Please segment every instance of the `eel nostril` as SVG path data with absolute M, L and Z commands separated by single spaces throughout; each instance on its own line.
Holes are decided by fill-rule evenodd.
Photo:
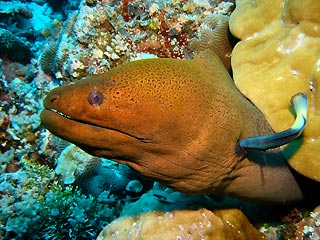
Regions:
M 53 103 L 55 102 L 59 99 L 59 95 L 55 95 L 51 97 L 50 102 Z

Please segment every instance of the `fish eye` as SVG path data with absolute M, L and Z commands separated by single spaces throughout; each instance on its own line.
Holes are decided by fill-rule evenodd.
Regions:
M 93 106 L 97 106 L 101 104 L 103 100 L 103 94 L 100 92 L 95 91 L 91 92 L 88 96 L 88 102 Z

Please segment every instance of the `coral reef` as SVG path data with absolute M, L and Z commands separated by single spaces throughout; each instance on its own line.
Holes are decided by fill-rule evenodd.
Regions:
M 154 182 L 153 187 L 148 191 L 140 195 L 139 199 L 131 202 L 125 205 L 121 212 L 120 216 L 134 216 L 154 211 L 168 212 L 176 210 L 196 210 L 202 208 L 212 209 L 231 208 L 240 208 L 246 215 L 246 216 L 252 220 L 255 219 L 261 219 L 261 215 L 265 214 L 266 211 L 268 211 L 265 206 L 254 203 L 244 202 L 238 199 L 225 196 L 203 195 L 195 195 L 185 194 L 166 187 L 157 182 Z
M 265 239 L 249 222 L 246 217 L 242 214 L 240 210 L 235 209 L 210 211 L 206 209 L 192 210 L 178 210 L 164 213 L 162 212 L 151 212 L 137 216 L 120 218 L 114 221 L 105 227 L 98 237 L 97 240 L 110 239 L 129 239 L 133 240 L 138 239 L 165 239 L 169 240 L 178 239 L 206 239 L 210 240 L 219 239 L 236 239 L 240 240 L 251 239 Z
M 72 32 L 74 23 L 76 20 L 77 16 L 77 12 L 73 12 L 66 23 L 65 22 L 65 26 L 61 32 L 60 35 L 59 39 L 54 42 L 49 44 L 43 51 L 40 60 L 40 65 L 42 69 L 46 74 L 53 75 L 56 71 L 56 69 L 61 69 L 63 61 L 67 58 L 67 52 L 66 52 L 69 46 L 65 44 L 62 43 L 66 41 L 65 39 L 70 37 L 70 36 Z
M 26 237 L 34 239 L 74 238 L 83 237 L 94 237 L 104 224 L 109 222 L 119 215 L 123 205 L 128 199 L 122 196 L 121 199 L 107 191 L 102 192 L 95 198 L 84 195 L 77 189 L 70 186 L 65 188 L 60 185 L 54 171 L 48 167 L 38 164 L 47 164 L 52 166 L 56 155 L 52 149 L 53 145 L 47 132 L 40 127 L 39 112 L 42 106 L 39 102 L 41 98 L 41 92 L 35 87 L 34 82 L 26 82 L 24 77 L 11 79 L 1 74 L 1 126 L 0 183 L 0 239 L 22 239 Z
M 132 192 L 140 192 L 143 187 L 142 183 L 138 179 L 142 179 L 128 167 L 102 158 L 95 157 L 85 152 L 73 144 L 69 144 L 60 154 L 57 160 L 57 165 L 54 172 L 59 175 L 64 184 L 74 184 L 80 188 L 82 192 L 88 195 L 99 196 L 102 192 L 107 191 L 118 195 L 119 196 L 127 192 L 125 190 Z M 138 181 L 140 184 L 141 189 L 138 191 L 127 185 L 132 181 Z
M 26 3 L 18 1 L 10 1 L 10 3 L 7 1 L 0 1 L 0 26 L 12 32 L 14 35 L 25 38 L 32 42 L 34 42 L 41 34 L 42 30 L 49 26 L 52 20 L 53 16 L 51 17 L 52 9 L 47 7 L 47 5 L 40 5 L 34 2 L 30 2 Z
M 130 193 L 138 193 L 142 191 L 142 188 L 146 188 L 149 184 L 144 185 L 138 179 L 142 178 L 139 176 L 129 168 L 127 166 L 116 164 L 110 161 L 105 159 L 101 159 L 97 164 L 86 169 L 85 173 L 77 177 L 76 185 L 80 187 L 83 192 L 90 195 L 97 196 L 104 191 L 109 191 L 109 192 L 118 196 L 130 195 Z M 139 182 L 140 189 L 134 189 L 126 187 L 133 181 Z
M 36 146 L 37 142 L 39 142 L 38 136 L 40 123 L 39 118 L 39 112 L 42 107 L 39 103 L 40 95 L 33 82 L 29 83 L 23 80 L 26 76 L 19 78 L 9 79 L 7 80 L 5 75 L 1 75 L 1 98 L 2 100 L 0 104 L 1 128 L 1 151 L 5 151 L 10 149 L 10 147 L 14 147 L 19 154 L 24 153 L 28 148 L 31 152 Z M 20 71 L 15 69 L 15 75 Z M 9 71 L 8 69 L 4 68 L 4 71 Z
M 58 182 L 53 170 L 46 166 L 42 166 L 32 163 L 24 158 L 22 160 L 23 167 L 14 173 L 2 173 L 0 179 L 0 198 L 1 204 L 0 213 L 0 235 L 1 239 L 23 239 L 28 236 L 29 239 L 66 239 L 93 238 L 101 228 L 104 225 L 109 222 L 117 215 L 125 202 L 125 200 L 118 199 L 107 191 L 102 193 L 96 198 L 84 195 L 77 189 L 70 187 L 63 188 Z M 8 160 L 14 156 L 0 154 L 0 162 L 4 159 Z
M 275 0 L 270 8 L 270 3 L 266 1 L 237 0 L 235 10 L 230 17 L 230 30 L 234 35 L 242 40 L 235 47 L 232 54 L 232 64 L 234 80 L 238 88 L 246 96 L 262 111 L 275 131 L 280 131 L 287 128 L 292 124 L 293 117 L 290 111 L 289 101 L 292 96 L 300 92 L 305 92 L 308 96 L 309 101 L 308 118 L 307 124 L 303 134 L 303 138 L 294 141 L 282 149 L 292 168 L 308 177 L 320 181 L 320 166 L 319 162 L 320 134 L 319 124 L 320 120 L 320 113 L 319 108 L 320 98 L 318 90 L 320 82 L 320 70 L 319 66 L 320 56 L 320 31 L 319 27 L 320 11 L 320 2 L 309 0 L 302 1 L 296 0 L 289 1 Z M 313 10 L 306 14 L 307 9 Z
M 315 240 L 320 239 L 320 205 L 312 211 L 307 210 L 302 208 L 302 209 L 295 208 L 290 211 L 286 216 L 282 217 L 281 223 L 266 223 L 261 226 L 259 230 L 267 237 L 265 238 L 270 240 L 279 239 L 285 239 L 308 240 Z
M 297 224 L 297 228 L 295 234 L 294 232 L 294 237 L 297 239 L 314 239 L 312 240 L 320 239 L 320 206 L 319 206 L 313 210 L 310 214 L 310 216 L 303 219 Z
M 32 58 L 32 53 L 29 46 L 23 41 L 15 36 L 9 31 L 5 29 L 0 28 L 0 55 L 3 56 L 7 56 L 10 60 L 15 61 L 21 62 L 23 63 L 30 62 L 31 56 Z
M 123 196 L 119 198 L 108 191 L 104 191 L 95 198 L 82 194 L 80 190 L 72 186 L 65 187 L 58 183 L 58 178 L 53 169 L 57 155 L 52 137 L 40 124 L 39 113 L 42 106 L 41 102 L 45 92 L 54 87 L 54 82 L 38 70 L 38 61 L 32 58 L 30 64 L 12 62 L 17 54 L 25 58 L 23 49 L 16 45 L 13 53 L 11 42 L 19 39 L 25 46 L 27 41 L 21 41 L 18 36 L 26 37 L 30 42 L 30 48 L 37 58 L 44 39 L 42 33 L 43 27 L 48 29 L 55 18 L 46 4 L 40 6 L 34 3 L 23 3 L 16 1 L 0 1 L 0 24 L 8 29 L 0 31 L 7 35 L 6 43 L 0 46 L 6 48 L 6 55 L 2 55 L 0 81 L 1 86 L 0 95 L 0 151 L 0 239 L 7 239 L 74 239 L 83 237 L 88 238 L 94 238 L 103 226 L 119 215 L 123 205 L 129 201 L 129 197 Z M 20 19 L 22 12 L 28 8 L 34 17 Z M 52 34 L 57 30 L 53 29 Z
M 150 191 L 150 184 L 122 166 L 100 158 L 91 164 L 86 163 L 94 157 L 80 154 L 78 149 L 71 147 L 64 151 L 75 150 L 75 154 L 84 160 L 75 167 L 74 156 L 61 154 L 69 144 L 62 143 L 44 129 L 39 120 L 43 96 L 57 85 L 56 78 L 66 81 L 81 78 L 88 75 L 104 72 L 122 63 L 140 58 L 159 57 L 190 58 L 196 48 L 191 47 L 193 40 L 206 48 L 205 42 L 215 33 L 215 27 L 208 16 L 212 13 L 229 15 L 234 6 L 233 2 L 197 0 L 187 1 L 135 1 L 130 0 L 116 1 L 83 0 L 78 10 L 79 1 L 20 0 L 22 1 L 0 1 L 0 24 L 1 32 L 20 45 L 17 49 L 24 45 L 21 52 L 8 50 L 7 42 L 0 45 L 4 50 L 0 62 L 0 235 L 0 239 L 94 239 L 104 226 L 121 215 L 119 221 L 140 222 L 148 217 L 152 221 L 165 218 L 179 208 L 178 214 L 194 216 L 193 220 L 201 218 L 200 211 L 182 211 L 188 209 L 230 207 L 236 206 L 248 215 L 253 212 L 259 220 L 264 214 L 250 205 L 245 210 L 243 205 L 221 196 L 195 196 L 183 194 L 156 184 Z M 314 36 L 313 41 L 318 38 L 317 28 L 309 28 L 314 23 L 318 23 L 319 10 L 310 13 L 315 7 L 315 2 L 307 1 L 287 1 L 282 12 L 276 7 L 284 1 L 275 1 L 264 8 L 267 14 L 260 14 L 261 1 L 249 1 L 257 5 L 257 17 L 250 16 L 238 23 L 244 24 L 244 29 L 251 32 L 246 36 L 238 36 L 243 40 L 255 33 L 263 30 L 266 23 L 281 19 L 286 27 L 281 29 L 288 37 L 282 46 L 289 46 L 280 51 L 288 50 L 295 59 L 294 51 L 290 52 L 290 43 L 305 43 L 304 37 Z M 305 215 L 299 211 L 291 216 L 293 222 L 283 221 L 277 225 L 259 229 L 267 235 L 267 239 L 283 238 L 288 239 L 316 239 L 319 232 L 319 211 L 317 207 L 310 215 L 307 209 Z M 307 88 L 312 90 L 311 98 L 315 107 L 318 97 L 314 91 L 318 86 L 318 64 L 314 64 L 314 72 Z M 220 215 L 214 217 L 223 229 L 231 230 L 226 221 L 233 224 L 232 219 L 238 219 L 239 213 L 223 221 Z M 318 47 L 311 44 L 295 53 L 306 52 L 306 63 L 314 59 L 305 48 L 314 48 L 314 54 L 318 54 Z M 204 226 L 197 223 L 177 230 L 200 229 Z M 64 175 L 57 174 L 59 167 L 74 169 Z M 64 165 L 59 163 L 59 158 L 69 159 L 74 159 Z M 213 217 L 211 211 L 203 209 L 202 212 Z M 309 127 L 307 134 L 319 131 Z M 242 53 L 241 57 L 246 60 L 247 53 Z M 243 4 L 239 0 L 238 9 Z M 273 207 L 270 212 L 278 212 Z M 155 210 L 169 213 L 151 212 Z M 245 218 L 245 226 L 250 226 Z M 311 114 L 313 121 L 318 120 Z M 254 79 L 251 74 L 245 76 Z M 162 233 L 169 228 L 168 224 Z M 64 21 L 68 15 L 70 20 Z M 300 75 L 308 75 L 301 71 Z M 110 229 L 110 224 L 105 230 Z M 24 48 L 27 54 L 23 54 Z
M 204 4 L 200 1 L 173 1 L 169 2 L 165 1 L 146 2 L 130 1 L 115 1 L 111 2 L 97 1 L 83 1 L 80 7 L 78 15 L 76 20 L 71 20 L 72 31 L 66 35 L 62 33 L 62 36 L 52 46 L 50 43 L 42 58 L 42 68 L 46 73 L 56 77 L 65 81 L 79 79 L 86 75 L 102 73 L 122 63 L 126 62 L 139 58 L 143 58 L 149 54 L 153 56 L 164 57 L 184 58 L 189 57 L 191 53 L 187 48 L 189 40 L 194 37 L 196 32 L 204 17 L 216 11 L 214 7 L 217 7 L 217 11 L 226 13 L 232 4 L 221 4 L 220 9 L 216 3 Z M 64 57 L 54 57 L 54 62 L 51 57 L 47 58 L 46 55 L 53 56 L 61 55 L 62 52 Z M 54 67 L 50 66 L 54 63 Z
M 74 183 L 77 177 L 81 175 L 90 170 L 87 168 L 95 168 L 95 165 L 99 165 L 100 159 L 92 156 L 83 151 L 71 143 L 70 145 L 65 148 L 61 153 L 57 160 L 57 165 L 55 169 L 56 174 L 61 175 L 64 184 L 70 184 Z
M 84 56 L 92 50 L 98 35 L 102 31 L 101 40 L 106 36 L 110 35 L 109 48 L 105 45 L 103 57 L 109 61 L 110 65 L 120 63 L 112 63 L 120 56 L 130 55 L 135 56 L 142 51 L 135 48 L 125 49 L 129 46 L 125 41 L 130 42 L 130 37 L 122 32 L 122 24 L 126 25 L 133 35 L 140 35 L 138 29 L 128 26 L 136 21 L 140 24 L 138 15 L 130 24 L 111 14 L 113 9 L 123 13 L 121 9 L 121 1 L 114 2 L 119 5 L 107 8 L 108 19 L 112 18 L 113 24 L 117 26 L 116 31 L 110 28 L 111 26 L 100 21 L 96 31 L 96 25 L 89 26 L 89 37 L 83 40 L 82 45 L 75 46 L 78 40 L 74 31 L 75 22 L 78 12 L 73 13 L 67 23 L 62 23 L 61 5 L 54 9 L 44 1 L 39 0 L 31 2 L 5 1 L 0 1 L 0 24 L 5 33 L 12 32 L 9 36 L 15 39 L 27 39 L 31 50 L 35 58 L 27 65 L 10 62 L 13 56 L 10 51 L 1 61 L 1 88 L 0 93 L 1 103 L 0 107 L 1 145 L 0 163 L 1 168 L 0 199 L 1 203 L 0 232 L 0 238 L 9 239 L 22 239 L 26 237 L 36 239 L 75 238 L 94 238 L 103 226 L 118 216 L 125 205 L 140 197 L 148 188 L 148 183 L 138 177 L 130 170 L 120 165 L 106 165 L 106 160 L 101 159 L 98 165 L 80 165 L 73 171 L 76 175 L 75 181 L 70 185 L 65 186 L 61 183 L 64 179 L 53 170 L 56 166 L 59 155 L 65 147 L 56 142 L 55 138 L 40 126 L 39 117 L 43 95 L 54 87 L 56 83 L 37 67 L 42 64 L 39 57 L 45 41 L 50 45 L 54 42 L 59 46 L 54 49 L 54 61 L 49 60 L 49 74 L 56 73 L 55 68 L 66 68 L 62 60 L 68 61 L 65 54 L 70 54 L 72 58 L 72 67 L 79 68 L 80 60 L 90 61 L 90 55 Z M 84 9 L 81 16 L 91 23 L 95 22 L 93 17 L 102 12 L 102 1 L 84 1 L 82 7 L 86 6 L 94 8 L 88 20 Z M 198 7 L 197 12 L 188 13 L 188 18 L 195 20 L 193 32 L 201 20 L 193 16 L 197 14 L 204 15 L 202 10 L 212 6 Z M 137 8 L 137 3 L 133 5 L 129 2 L 127 11 L 142 11 L 145 17 L 144 21 L 149 22 L 149 10 Z M 151 9 L 155 15 L 150 23 L 151 29 L 157 26 L 156 18 L 159 14 L 158 4 L 154 4 Z M 163 23 L 169 20 L 170 14 L 175 14 L 170 5 L 165 11 Z M 98 58 L 102 53 L 97 49 L 92 56 Z M 79 34 L 83 33 L 80 19 L 78 27 Z M 157 39 L 158 30 L 150 30 Z M 77 58 L 81 51 L 83 58 Z M 99 47 L 105 42 L 98 42 Z M 168 49 L 157 49 L 164 52 Z M 145 32 L 150 31 L 143 27 Z M 143 185 L 142 191 L 139 182 Z M 74 73 L 70 67 L 69 72 Z M 82 193 L 94 195 L 93 197 Z M 92 67 L 89 72 L 94 72 Z M 70 51 L 74 48 L 74 54 Z M 182 43 L 178 46 L 184 47 Z M 49 166 L 40 166 L 44 164 Z
M 189 195 L 181 193 L 165 187 L 156 182 L 155 181 L 153 188 L 149 191 L 145 193 L 135 202 L 129 203 L 123 208 L 121 212 L 121 216 L 136 216 L 141 214 L 150 212 L 155 211 L 160 211 L 165 212 L 177 210 L 187 209 L 191 210 L 198 209 L 202 207 L 206 207 L 212 209 L 216 207 L 216 203 L 209 198 L 205 198 L 204 196 L 200 195 Z

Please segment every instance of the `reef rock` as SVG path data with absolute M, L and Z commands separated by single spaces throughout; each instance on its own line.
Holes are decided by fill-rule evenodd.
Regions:
M 309 217 L 302 219 L 297 225 L 296 231 L 295 231 L 294 235 L 295 239 L 320 239 L 320 206 L 318 206 L 311 212 Z
M 308 121 L 302 137 L 283 147 L 284 154 L 293 168 L 307 177 L 320 181 L 320 157 L 318 153 L 320 148 L 320 96 L 318 91 L 320 80 L 320 1 L 306 0 L 293 0 L 289 1 L 281 0 L 264 1 L 260 0 L 237 0 L 235 9 L 230 18 L 230 29 L 233 35 L 242 40 L 234 48 L 231 61 L 235 83 L 241 92 L 253 102 L 264 114 L 266 118 L 276 132 L 286 129 L 292 124 L 294 118 L 290 112 L 289 99 L 298 92 L 305 92 L 309 98 Z
M 105 227 L 98 237 L 97 240 L 124 239 L 136 240 L 135 239 L 155 240 L 188 239 L 203 239 L 212 240 L 235 239 L 239 240 L 252 239 L 265 239 L 263 235 L 254 228 L 240 210 L 234 209 L 210 211 L 206 209 L 194 210 L 180 210 L 164 213 L 155 211 L 147 213 L 134 217 L 125 217 L 117 219 Z
M 10 60 L 19 62 L 24 63 L 29 62 L 33 54 L 29 48 L 29 46 L 25 43 L 21 39 L 17 37 L 12 33 L 6 29 L 0 28 L 0 55 L 3 56 L 7 56 Z

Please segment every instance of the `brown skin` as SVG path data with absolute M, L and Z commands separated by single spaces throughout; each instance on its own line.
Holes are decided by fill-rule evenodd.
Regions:
M 246 137 L 274 133 L 262 114 L 237 90 L 232 80 L 216 55 L 209 51 L 203 51 L 192 60 L 158 59 L 141 60 L 121 65 L 102 75 L 91 77 L 72 85 L 60 87 L 51 91 L 44 101 L 45 109 L 53 109 L 69 116 L 69 119 L 49 110 L 44 110 L 41 115 L 42 122 L 52 133 L 79 146 L 90 154 L 110 159 L 128 165 L 147 177 L 180 191 L 188 193 L 205 193 L 224 194 L 251 200 L 279 203 L 301 200 L 303 195 L 287 166 L 280 151 L 276 149 L 272 152 L 252 152 L 248 154 L 238 144 L 239 140 Z M 93 90 L 103 94 L 103 101 L 95 107 L 89 103 L 88 97 Z

